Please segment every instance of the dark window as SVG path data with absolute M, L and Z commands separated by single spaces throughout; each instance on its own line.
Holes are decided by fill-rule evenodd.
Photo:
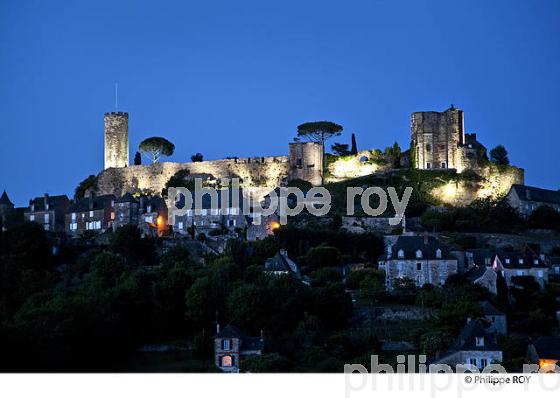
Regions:
M 303 163 L 302 159 L 297 159 L 296 163 L 297 167 L 301 168 Z
M 417 263 L 417 269 L 419 272 L 422 268 L 422 264 L 421 263 Z
M 426 168 L 429 169 L 431 168 L 431 163 L 429 162 L 426 163 Z
M 446 168 L 446 163 L 444 162 L 441 163 L 441 168 Z
M 426 144 L 426 151 L 429 152 L 431 151 L 431 145 L 430 144 Z

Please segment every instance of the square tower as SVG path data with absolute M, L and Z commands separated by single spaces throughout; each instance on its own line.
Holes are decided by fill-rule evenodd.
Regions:
M 128 125 L 128 113 L 124 112 L 112 112 L 104 114 L 104 169 L 112 168 L 127 167 L 129 163 Z

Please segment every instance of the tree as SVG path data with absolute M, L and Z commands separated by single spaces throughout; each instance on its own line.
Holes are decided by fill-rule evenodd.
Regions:
M 173 154 L 175 147 L 171 142 L 166 139 L 162 137 L 150 137 L 141 142 L 139 148 L 140 152 L 147 154 L 152 162 L 152 163 L 156 163 L 160 160 L 161 156 L 170 156 Z
M 351 145 L 351 149 L 350 151 L 352 155 L 356 155 L 358 152 L 356 140 L 355 134 L 353 133 L 352 132 Z
M 560 229 L 560 213 L 555 210 L 551 207 L 546 205 L 540 205 L 537 209 L 533 211 L 529 217 L 528 222 L 530 228 L 545 229 Z
M 384 152 L 385 155 L 389 160 L 393 168 L 400 168 L 401 149 L 397 142 L 395 142 L 392 147 L 387 147 Z
M 203 155 L 200 153 L 196 153 L 191 156 L 191 161 L 194 162 L 202 162 L 203 160 Z
M 493 162 L 499 165 L 509 165 L 508 153 L 506 149 L 503 145 L 498 145 L 490 151 L 490 157 Z
M 142 163 L 141 156 L 140 152 L 137 151 L 135 154 L 134 161 L 134 165 L 141 165 Z
M 86 191 L 90 189 L 94 189 L 94 191 L 97 187 L 97 177 L 94 175 L 89 175 L 89 176 L 79 183 L 75 190 L 75 199 L 81 199 L 85 197 Z
M 297 136 L 300 137 L 305 137 L 312 141 L 321 143 L 324 146 L 325 141 L 332 137 L 339 136 L 343 128 L 343 127 L 335 123 L 327 121 L 319 121 L 315 122 L 309 122 L 301 124 L 297 127 L 298 131 Z
M 348 148 L 349 146 L 348 144 L 344 144 L 338 143 L 335 142 L 331 147 L 332 150 L 336 155 L 341 156 L 347 156 L 351 154 L 351 153 Z

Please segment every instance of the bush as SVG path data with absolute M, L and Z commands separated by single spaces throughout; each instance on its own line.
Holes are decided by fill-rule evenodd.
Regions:
M 335 247 L 329 246 L 318 246 L 310 249 L 307 253 L 304 258 L 305 262 L 313 269 L 316 269 L 324 267 L 336 267 L 340 266 L 341 262 L 341 254 L 339 250 Z
M 560 230 L 560 213 L 553 209 L 551 206 L 541 205 L 535 210 L 531 213 L 528 220 L 528 224 L 530 228 L 556 230 Z

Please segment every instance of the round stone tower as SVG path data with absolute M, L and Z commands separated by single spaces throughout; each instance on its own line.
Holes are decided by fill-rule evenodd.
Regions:
M 124 112 L 112 112 L 104 114 L 104 169 L 110 168 L 127 167 L 129 163 L 128 127 L 128 113 Z

